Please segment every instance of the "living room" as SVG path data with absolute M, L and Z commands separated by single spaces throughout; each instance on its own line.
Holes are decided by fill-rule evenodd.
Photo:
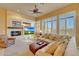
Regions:
M 79 19 L 78 21 L 79 17 L 78 17 L 79 15 L 79 9 L 78 11 L 79 4 L 77 3 L 72 3 L 74 4 L 70 3 L 24 3 L 26 4 L 21 3 L 17 4 L 19 3 L 8 4 L 10 3 L 2 3 L 4 4 L 0 4 L 0 55 L 5 56 L 75 56 L 79 55 L 79 49 L 78 51 L 79 45 L 79 31 L 78 33 L 79 29 Z

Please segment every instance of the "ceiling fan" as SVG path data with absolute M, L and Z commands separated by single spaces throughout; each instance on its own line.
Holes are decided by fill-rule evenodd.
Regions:
M 38 14 L 42 13 L 42 11 L 41 13 L 37 7 L 37 5 L 33 6 L 36 7 L 32 10 L 28 10 L 34 14 Z

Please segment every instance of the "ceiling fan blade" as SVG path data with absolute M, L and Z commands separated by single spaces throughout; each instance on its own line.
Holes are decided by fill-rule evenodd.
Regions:
M 34 11 L 32 10 L 28 10 L 32 12 Z

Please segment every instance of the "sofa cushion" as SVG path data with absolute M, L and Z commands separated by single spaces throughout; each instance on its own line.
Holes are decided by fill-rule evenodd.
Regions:
M 48 53 L 53 54 L 58 46 L 62 43 L 59 41 L 60 42 L 55 42 L 55 43 L 50 45 L 46 51 Z
M 53 35 L 49 35 L 49 39 L 52 40 L 54 40 L 54 36 Z
M 38 56 L 53 56 L 51 54 L 44 52 L 43 54 L 42 52 L 38 54 L 35 55 Z
M 45 37 L 45 34 L 44 34 L 40 37 L 43 38 Z
M 49 34 L 46 34 L 44 38 L 47 39 L 49 39 Z
M 60 44 L 54 53 L 53 56 L 63 56 L 67 45 L 66 43 L 61 43 L 63 44 Z
M 53 41 L 48 39 L 43 38 L 38 38 L 41 40 L 51 43 Z
M 38 51 L 34 54 L 37 55 L 40 53 L 47 53 L 48 48 L 53 45 L 56 41 L 49 43 L 48 45 L 38 50 Z

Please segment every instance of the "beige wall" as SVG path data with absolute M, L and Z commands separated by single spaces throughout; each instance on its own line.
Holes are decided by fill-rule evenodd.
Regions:
M 6 33 L 6 19 L 7 21 L 6 16 L 6 9 L 2 8 L 0 8 L 0 35 L 5 35 Z

